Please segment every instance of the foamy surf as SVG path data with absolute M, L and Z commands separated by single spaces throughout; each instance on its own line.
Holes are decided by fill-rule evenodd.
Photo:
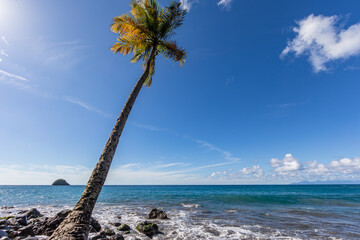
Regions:
M 304 240 L 304 238 L 289 236 L 278 229 L 272 229 L 258 225 L 242 225 L 222 224 L 215 220 L 209 220 L 205 219 L 199 220 L 196 216 L 198 212 L 193 210 L 171 209 L 167 211 L 169 218 L 168 220 L 151 220 L 159 225 L 160 234 L 155 235 L 152 239 L 157 240 L 173 239 L 176 240 L 232 240 L 247 239 L 251 240 L 256 239 L 260 240 L 264 239 L 291 240 Z M 93 217 L 96 218 L 103 228 L 107 227 L 117 232 L 114 223 L 125 223 L 131 227 L 130 233 L 123 235 L 126 240 L 147 240 L 151 239 L 135 230 L 138 223 L 146 220 L 146 216 L 150 209 L 143 207 L 132 207 L 117 205 L 98 204 L 94 210 Z M 43 214 L 50 217 L 62 210 L 72 208 L 68 205 L 61 206 L 57 205 L 29 205 L 27 206 L 15 206 L 12 208 L 0 210 L 0 215 L 12 215 L 17 216 L 20 211 L 35 207 Z M 184 208 L 194 208 L 199 204 L 184 204 L 188 206 Z M 47 239 L 47 236 L 36 236 L 41 240 Z M 333 238 L 337 240 L 342 240 L 339 238 Z

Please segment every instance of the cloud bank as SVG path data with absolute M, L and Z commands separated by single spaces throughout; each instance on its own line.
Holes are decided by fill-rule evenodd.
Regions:
M 339 26 L 339 17 L 335 15 L 329 17 L 320 15 L 316 16 L 312 14 L 307 17 L 297 22 L 298 26 L 293 28 L 293 30 L 296 34 L 296 36 L 293 40 L 289 41 L 286 47 L 282 52 L 280 56 L 283 57 L 291 53 L 294 53 L 296 57 L 304 55 L 307 56 L 315 72 L 318 72 L 327 70 L 326 64 L 338 60 L 346 59 L 352 56 L 360 55 L 360 23 L 352 25 L 346 29 Z

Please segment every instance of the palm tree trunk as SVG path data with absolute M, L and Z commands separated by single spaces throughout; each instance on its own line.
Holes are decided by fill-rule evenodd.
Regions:
M 133 89 L 122 111 L 119 116 L 98 162 L 91 175 L 84 191 L 80 199 L 66 219 L 59 225 L 49 239 L 50 240 L 84 240 L 88 239 L 90 218 L 98 197 L 106 179 L 114 155 L 122 132 L 128 117 L 136 99 L 145 81 L 149 75 L 151 61 L 155 61 L 156 53 L 156 47 L 154 47 L 152 51 L 143 73 Z

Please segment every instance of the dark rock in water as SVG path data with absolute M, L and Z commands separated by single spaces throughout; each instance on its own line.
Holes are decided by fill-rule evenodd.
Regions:
M 7 224 L 7 220 L 3 219 L 5 220 L 0 220 L 0 226 L 6 226 Z
M 136 228 L 139 232 L 143 233 L 148 236 L 151 237 L 156 234 L 160 232 L 158 230 L 158 226 L 157 224 L 146 221 L 143 222 L 138 224 Z
M 119 222 L 114 222 L 110 223 L 110 224 L 116 227 L 118 227 L 122 224 Z
M 13 209 L 16 207 L 10 206 L 4 206 L 0 208 L 5 210 L 9 209 Z
M 104 231 L 100 232 L 97 236 L 96 234 L 95 236 L 90 239 L 92 240 L 98 240 L 107 239 L 107 237 Z
M 24 214 L 27 218 L 27 220 L 29 220 L 35 218 L 42 217 L 43 215 L 35 208 L 33 208 L 27 211 L 23 211 L 18 213 L 20 214 Z
M 54 185 L 71 185 L 65 181 L 67 180 L 61 179 L 57 179 L 56 181 L 51 184 Z
M 116 229 L 119 231 L 128 231 L 132 229 L 126 224 L 122 224 Z
M 115 235 L 115 232 L 111 229 L 107 227 L 104 229 L 104 231 L 107 236 L 111 236 Z
M 90 222 L 90 230 L 92 227 L 92 229 L 96 231 L 94 232 L 99 232 L 101 230 L 101 226 L 97 220 L 95 218 L 91 217 Z
M 124 238 L 121 234 L 118 234 L 114 235 L 107 239 L 112 240 L 124 240 Z
M 150 213 L 147 216 L 148 219 L 168 219 L 167 214 L 163 211 L 156 209 L 152 209 Z
M 71 211 L 72 210 L 63 210 L 55 215 L 55 216 L 50 218 L 46 218 L 42 221 L 40 221 L 36 224 L 38 227 L 35 226 L 35 234 L 38 235 L 45 235 L 50 236 L 59 225 L 66 217 Z

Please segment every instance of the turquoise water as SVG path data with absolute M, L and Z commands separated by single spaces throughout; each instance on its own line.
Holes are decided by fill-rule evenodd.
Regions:
M 104 186 L 96 207 L 94 214 L 100 221 L 106 224 L 120 216 L 122 221 L 126 221 L 131 225 L 144 218 L 151 208 L 155 207 L 165 210 L 170 215 L 170 220 L 162 221 L 160 225 L 164 234 L 157 236 L 153 239 L 360 239 L 360 185 L 317 185 L 297 186 L 293 185 L 275 186 L 264 186 Z M 85 186 L 0 186 L 0 214 L 5 215 L 26 208 L 34 206 L 46 213 L 52 214 L 64 208 L 71 208 L 78 200 Z M 13 210 L 4 208 L 4 206 L 15 206 Z

